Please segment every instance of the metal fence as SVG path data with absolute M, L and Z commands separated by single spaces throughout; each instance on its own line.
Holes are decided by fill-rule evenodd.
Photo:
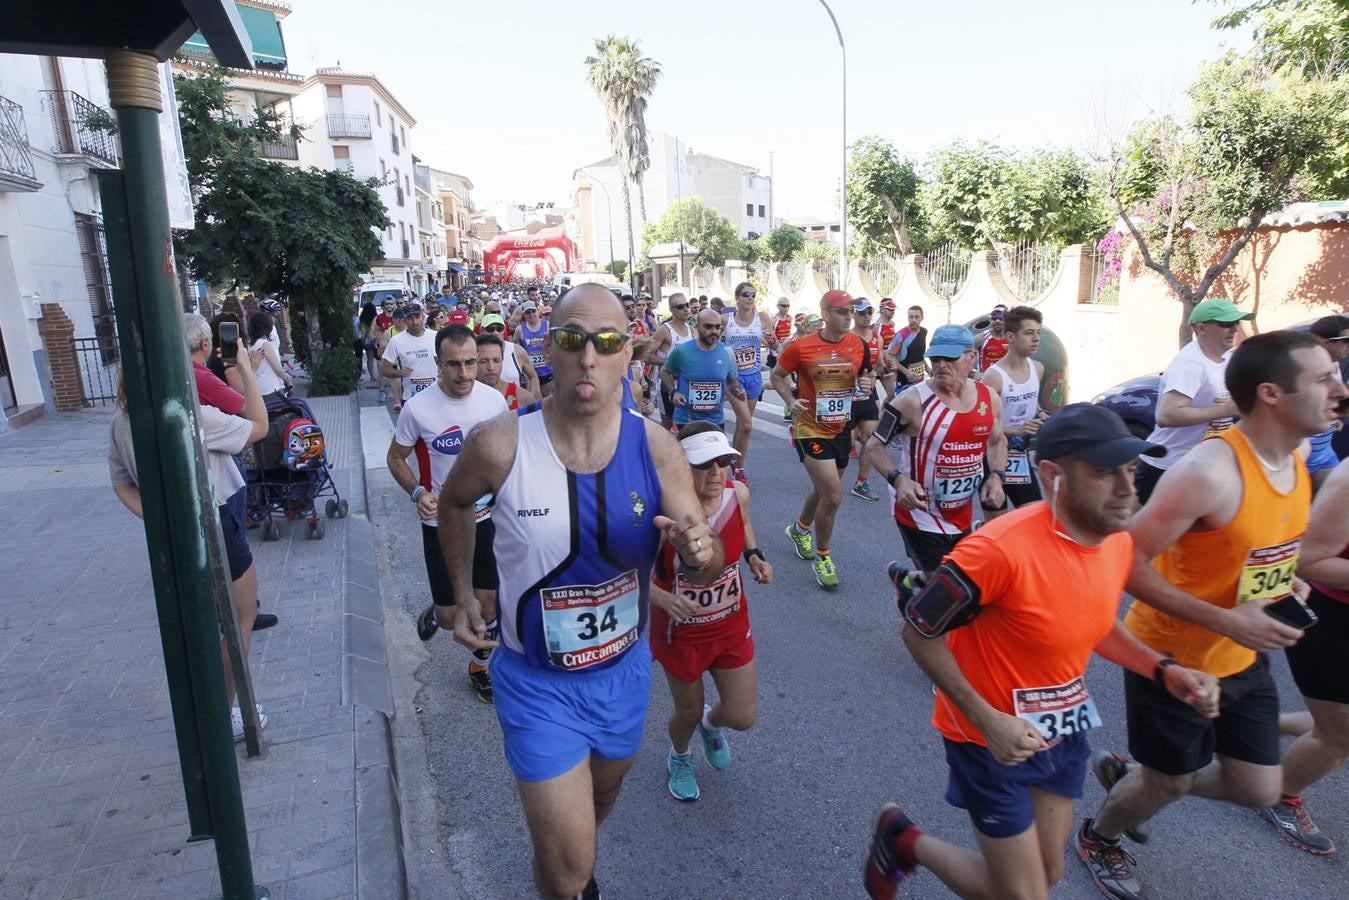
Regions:
M 44 103 L 51 117 L 56 143 L 52 151 L 62 154 L 83 154 L 115 167 L 120 162 L 120 144 L 112 128 L 112 120 L 109 111 L 79 94 L 68 90 L 43 90 Z
M 30 180 L 36 181 L 36 175 L 22 106 L 16 102 L 0 96 L 0 175 L 8 175 Z
M 869 277 L 881 298 L 892 293 L 899 282 L 900 274 L 898 267 L 900 260 L 890 257 L 873 257 L 862 260 L 861 268 Z
M 787 260 L 783 265 L 783 282 L 789 295 L 795 296 L 804 283 L 806 273 L 811 262 L 798 258 Z
M 81 375 L 86 406 L 106 406 L 116 400 L 117 382 L 117 367 L 113 363 L 117 358 L 117 340 L 115 331 L 95 337 L 71 339 Z
M 1109 272 L 1110 257 L 1100 250 L 1094 250 L 1092 257 L 1092 267 L 1091 286 L 1088 302 L 1103 304 L 1118 304 L 1119 300 L 1120 284 L 1119 272 Z
M 995 244 L 995 253 L 999 270 L 1005 283 L 1017 296 L 1026 301 L 1034 300 L 1047 289 L 1057 273 L 1063 248 L 1061 245 L 1024 240 L 1014 244 Z
M 348 137 L 353 138 L 371 138 L 371 132 L 370 116 L 366 114 L 329 114 L 325 117 L 328 136 L 332 138 Z
M 933 248 L 922 256 L 921 268 L 934 292 L 945 300 L 950 300 L 965 282 L 968 276 L 972 258 L 972 251 L 960 247 L 953 241 L 948 241 Z
M 288 160 L 298 160 L 298 143 L 296 138 L 290 135 L 280 135 L 277 139 L 263 141 L 260 148 L 261 154 L 265 159 Z

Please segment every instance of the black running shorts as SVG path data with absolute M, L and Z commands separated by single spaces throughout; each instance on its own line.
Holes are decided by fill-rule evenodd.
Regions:
M 436 606 L 451 606 L 455 604 L 453 587 L 441 549 L 438 528 L 421 522 L 425 564 L 433 601 Z M 489 518 L 477 523 L 472 577 L 474 589 L 495 591 L 498 587 L 498 577 L 493 549 L 494 531 L 493 521 Z
M 1141 764 L 1164 774 L 1175 776 L 1191 774 L 1205 767 L 1217 754 L 1254 765 L 1273 766 L 1280 764 L 1278 691 L 1269 670 L 1269 660 L 1262 654 L 1250 668 L 1221 679 L 1220 716 L 1209 720 L 1146 677 L 1125 671 L 1125 693 L 1130 754 Z
M 1307 630 L 1298 642 L 1284 651 L 1298 689 L 1303 696 L 1311 699 L 1349 705 L 1349 604 L 1330 597 L 1313 588 L 1307 603 L 1318 618 L 1318 623 Z
M 968 532 L 957 534 L 943 534 L 925 531 L 897 522 L 905 547 L 906 553 L 914 564 L 923 572 L 930 573 L 938 567 L 943 557 L 951 552 L 955 546 Z
M 818 460 L 832 460 L 839 470 L 846 469 L 849 463 L 852 442 L 850 430 L 845 430 L 832 438 L 814 437 L 797 437 L 794 442 L 797 453 L 803 463 L 807 457 Z

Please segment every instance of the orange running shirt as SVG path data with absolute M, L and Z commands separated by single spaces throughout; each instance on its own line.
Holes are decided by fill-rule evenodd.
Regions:
M 1051 520 L 1051 507 L 1038 501 L 1001 516 L 961 540 L 946 558 L 956 563 L 980 589 L 981 612 L 971 623 L 947 633 L 946 640 L 961 670 L 973 688 L 991 707 L 1015 716 L 1014 692 L 1019 692 L 1024 704 L 1034 704 L 1049 695 L 1082 679 L 1094 648 L 1113 630 L 1133 556 L 1133 541 L 1127 532 L 1112 533 L 1098 547 L 1085 547 L 1053 532 L 1063 528 Z M 932 723 L 943 736 L 953 741 L 987 745 L 981 733 L 942 692 L 936 691 Z
M 843 433 L 851 416 L 851 406 L 859 372 L 871 365 L 866 344 L 854 334 L 848 331 L 838 343 L 827 342 L 818 332 L 795 339 L 782 350 L 777 363 L 786 371 L 797 375 L 797 396 L 807 404 L 806 411 L 795 416 L 795 433 L 797 438 L 831 438 Z
M 1206 602 L 1227 609 L 1253 599 L 1273 599 L 1289 595 L 1300 554 L 1300 542 L 1308 524 L 1311 500 L 1310 479 L 1301 456 L 1294 454 L 1295 482 L 1291 492 L 1281 493 L 1270 484 L 1245 435 L 1237 428 L 1229 428 L 1205 439 L 1225 441 L 1234 451 L 1241 477 L 1242 502 L 1232 521 L 1220 529 L 1186 533 L 1154 560 L 1154 568 L 1173 585 Z M 1183 665 L 1221 678 L 1243 671 L 1255 662 L 1258 653 L 1199 625 L 1170 615 L 1137 600 L 1123 620 L 1127 628 L 1149 647 L 1173 657 Z

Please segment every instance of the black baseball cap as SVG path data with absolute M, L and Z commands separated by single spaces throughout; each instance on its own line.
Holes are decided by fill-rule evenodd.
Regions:
M 1112 410 L 1087 403 L 1076 403 L 1065 406 L 1049 417 L 1039 429 L 1036 444 L 1037 458 L 1055 460 L 1064 456 L 1071 456 L 1094 465 L 1110 468 L 1120 467 L 1138 455 L 1161 457 L 1167 453 L 1166 447 L 1135 437 L 1130 431 L 1122 418 Z
M 423 308 L 420 302 L 414 299 L 413 301 L 409 302 L 405 308 L 405 314 L 414 314 L 423 312 Z

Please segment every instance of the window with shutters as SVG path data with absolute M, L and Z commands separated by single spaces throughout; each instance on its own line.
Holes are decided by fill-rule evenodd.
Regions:
M 113 301 L 107 259 L 106 238 L 103 224 L 98 217 L 87 214 L 75 214 L 77 239 L 80 249 L 95 334 L 99 341 L 100 352 L 104 365 L 111 365 L 119 359 Z

